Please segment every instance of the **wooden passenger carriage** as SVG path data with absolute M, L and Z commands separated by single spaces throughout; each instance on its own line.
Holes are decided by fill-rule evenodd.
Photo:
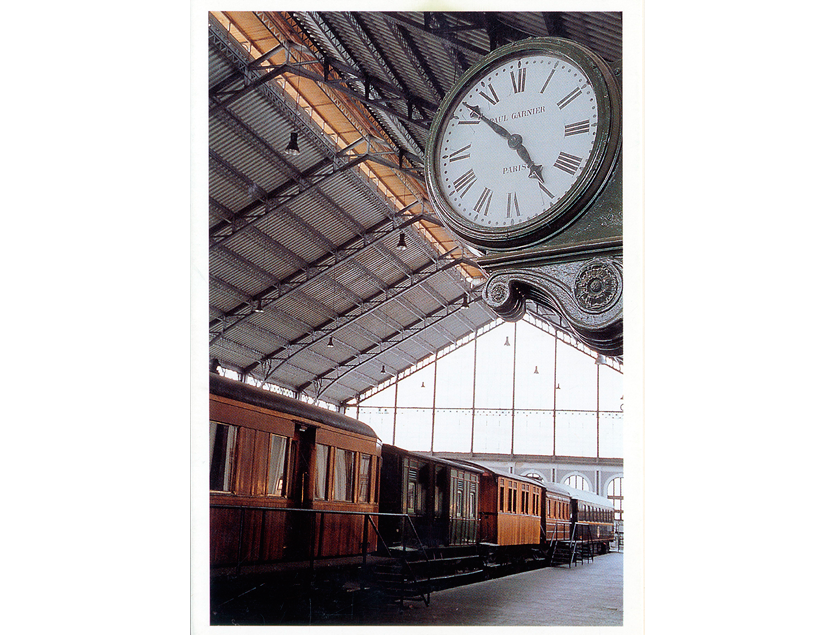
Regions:
M 569 489 L 562 485 L 550 482 L 544 482 L 545 494 L 544 516 L 543 520 L 545 531 L 545 541 L 548 545 L 552 541 L 569 539 L 571 532 L 571 497 Z
M 456 547 L 475 544 L 478 540 L 478 526 L 480 479 L 485 470 L 475 466 L 406 450 L 384 443 L 382 450 L 383 466 L 381 480 L 379 510 L 384 513 L 407 514 L 422 545 L 429 548 Z M 388 545 L 400 544 L 403 540 L 412 541 L 412 535 L 407 535 L 403 525 L 404 519 L 393 517 L 381 517 L 381 532 Z
M 212 574 L 259 572 L 283 561 L 338 557 L 361 554 L 366 536 L 368 552 L 376 549 L 376 533 L 367 530 L 366 514 L 377 513 L 380 463 L 380 442 L 371 428 L 349 417 L 268 391 L 212 374 L 210 380 L 210 556 Z
M 608 499 L 587 491 L 571 489 L 571 508 L 572 520 L 575 526 L 575 539 L 594 542 L 597 546 L 596 553 L 607 553 L 610 543 L 614 538 L 614 507 Z
M 482 478 L 482 483 L 480 524 L 481 542 L 502 546 L 519 545 L 540 545 L 542 531 L 541 518 L 543 487 L 538 481 L 492 468 L 485 468 L 485 474 Z

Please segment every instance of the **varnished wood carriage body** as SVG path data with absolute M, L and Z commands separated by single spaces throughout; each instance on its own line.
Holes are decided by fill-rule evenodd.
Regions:
M 358 555 L 365 549 L 371 552 L 377 547 L 375 531 L 367 531 L 367 514 L 377 513 L 380 463 L 380 443 L 371 428 L 349 417 L 268 391 L 211 374 L 210 389 L 210 561 L 213 574 L 266 571 L 274 563 Z
M 539 481 L 487 467 L 481 481 L 481 507 L 480 522 L 481 542 L 502 546 L 521 545 L 539 545 L 541 541 L 541 518 L 544 490 Z

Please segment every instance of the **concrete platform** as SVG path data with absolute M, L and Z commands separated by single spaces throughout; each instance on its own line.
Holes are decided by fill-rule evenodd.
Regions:
M 406 601 L 403 610 L 395 607 L 374 615 L 365 615 L 355 622 L 367 625 L 478 626 L 622 626 L 623 620 L 623 553 L 612 552 L 573 567 L 549 567 L 433 593 L 429 607 L 422 602 Z

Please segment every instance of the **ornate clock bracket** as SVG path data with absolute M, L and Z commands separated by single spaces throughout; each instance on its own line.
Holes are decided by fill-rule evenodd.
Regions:
M 617 356 L 623 353 L 623 332 L 622 323 L 623 309 L 622 294 L 623 288 L 622 259 L 618 255 L 575 261 L 537 264 L 532 267 L 510 267 L 492 274 L 482 292 L 483 298 L 496 314 L 508 321 L 517 321 L 524 315 L 528 298 L 553 310 L 562 316 L 578 337 L 595 350 L 603 354 Z

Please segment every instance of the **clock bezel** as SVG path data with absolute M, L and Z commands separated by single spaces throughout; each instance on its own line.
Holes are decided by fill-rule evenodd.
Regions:
M 470 245 L 489 251 L 501 251 L 538 245 L 568 228 L 583 213 L 609 180 L 621 150 L 621 98 L 619 86 L 609 65 L 597 55 L 578 43 L 561 38 L 531 38 L 510 44 L 493 51 L 467 70 L 442 101 L 431 126 L 425 159 L 425 179 L 428 194 L 433 207 L 449 229 Z M 515 225 L 503 227 L 489 227 L 474 223 L 454 209 L 445 198 L 439 182 L 440 142 L 449 119 L 448 114 L 454 111 L 459 101 L 482 75 L 488 74 L 491 68 L 511 59 L 537 52 L 556 55 L 577 67 L 590 81 L 597 99 L 597 131 L 596 140 L 583 171 L 565 196 L 534 218 Z

